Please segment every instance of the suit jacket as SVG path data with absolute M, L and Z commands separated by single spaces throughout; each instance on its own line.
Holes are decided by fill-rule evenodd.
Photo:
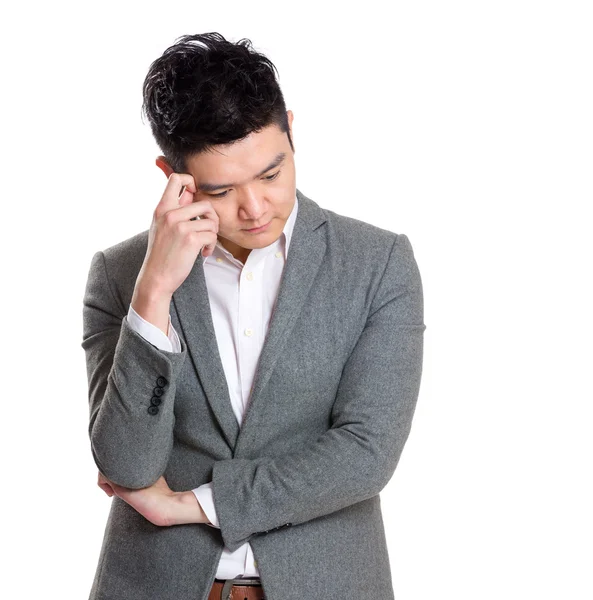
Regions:
M 422 286 L 419 272 L 408 237 L 326 210 L 297 190 L 299 209 L 274 311 L 256 371 L 251 399 L 240 428 L 233 414 L 212 321 L 201 255 L 171 301 L 171 321 L 181 338 L 181 354 L 160 350 L 130 328 L 126 317 L 136 280 L 147 250 L 148 230 L 93 255 L 83 301 L 83 338 L 89 386 L 89 431 L 92 454 L 99 470 L 114 483 L 136 489 L 151 486 L 162 474 L 173 491 L 187 491 L 211 480 L 220 529 L 203 524 L 156 527 L 118 497 L 113 497 L 89 600 L 207 600 L 224 544 L 232 551 L 248 540 L 251 544 L 267 600 L 390 600 L 394 597 L 379 494 L 393 474 L 410 431 L 421 380 L 424 323 Z M 150 398 L 162 400 L 155 411 Z

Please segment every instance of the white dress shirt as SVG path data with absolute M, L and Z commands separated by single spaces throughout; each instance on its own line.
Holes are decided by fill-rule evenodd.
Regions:
M 294 207 L 279 238 L 269 246 L 251 250 L 245 264 L 238 260 L 217 241 L 213 254 L 204 259 L 204 270 L 215 333 L 228 387 L 232 408 L 240 427 L 244 413 L 248 405 L 255 371 L 266 335 L 279 287 L 298 210 L 298 200 L 295 196 Z M 215 577 L 220 580 L 241 576 L 260 577 L 250 544 L 246 543 L 232 552 L 224 547 Z M 141 317 L 129 304 L 128 322 L 131 327 L 156 347 L 171 352 L 181 352 L 181 345 L 169 315 L 168 335 Z M 211 523 L 211 527 L 219 527 L 212 492 L 212 483 L 208 482 L 192 490 Z

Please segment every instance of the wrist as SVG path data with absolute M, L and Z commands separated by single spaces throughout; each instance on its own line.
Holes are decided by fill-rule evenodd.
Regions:
M 168 336 L 170 305 L 172 297 L 170 294 L 159 291 L 158 288 L 147 285 L 138 280 L 134 290 L 131 302 L 132 307 L 143 319 L 159 328 Z
M 211 523 L 207 517 L 194 493 L 191 491 L 177 492 L 174 496 L 176 506 L 175 513 L 175 518 L 176 524 L 201 523 Z

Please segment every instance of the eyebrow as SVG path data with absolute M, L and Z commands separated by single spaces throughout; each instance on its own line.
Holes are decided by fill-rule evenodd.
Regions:
M 270 164 L 254 176 L 253 179 L 257 179 L 258 178 L 268 171 L 278 166 L 283 162 L 286 157 L 286 152 L 279 152 L 275 157 Z M 217 184 L 201 182 L 197 187 L 198 191 L 207 192 L 215 191 L 222 188 L 232 187 L 236 184 L 231 183 L 225 184 Z

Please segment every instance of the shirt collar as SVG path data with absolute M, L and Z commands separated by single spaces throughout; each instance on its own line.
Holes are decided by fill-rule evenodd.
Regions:
M 261 249 L 254 249 L 266 253 L 273 249 L 280 243 L 283 247 L 284 259 L 287 260 L 289 246 L 291 241 L 298 210 L 298 198 L 295 194 L 295 201 L 291 212 L 286 222 L 282 233 L 278 239 L 268 246 Z M 217 253 L 217 251 L 229 257 L 232 256 L 228 250 L 222 246 L 219 240 L 217 240 L 214 253 L 203 260 L 204 264 L 209 258 L 214 258 Z M 282 239 L 285 243 L 281 244 Z

